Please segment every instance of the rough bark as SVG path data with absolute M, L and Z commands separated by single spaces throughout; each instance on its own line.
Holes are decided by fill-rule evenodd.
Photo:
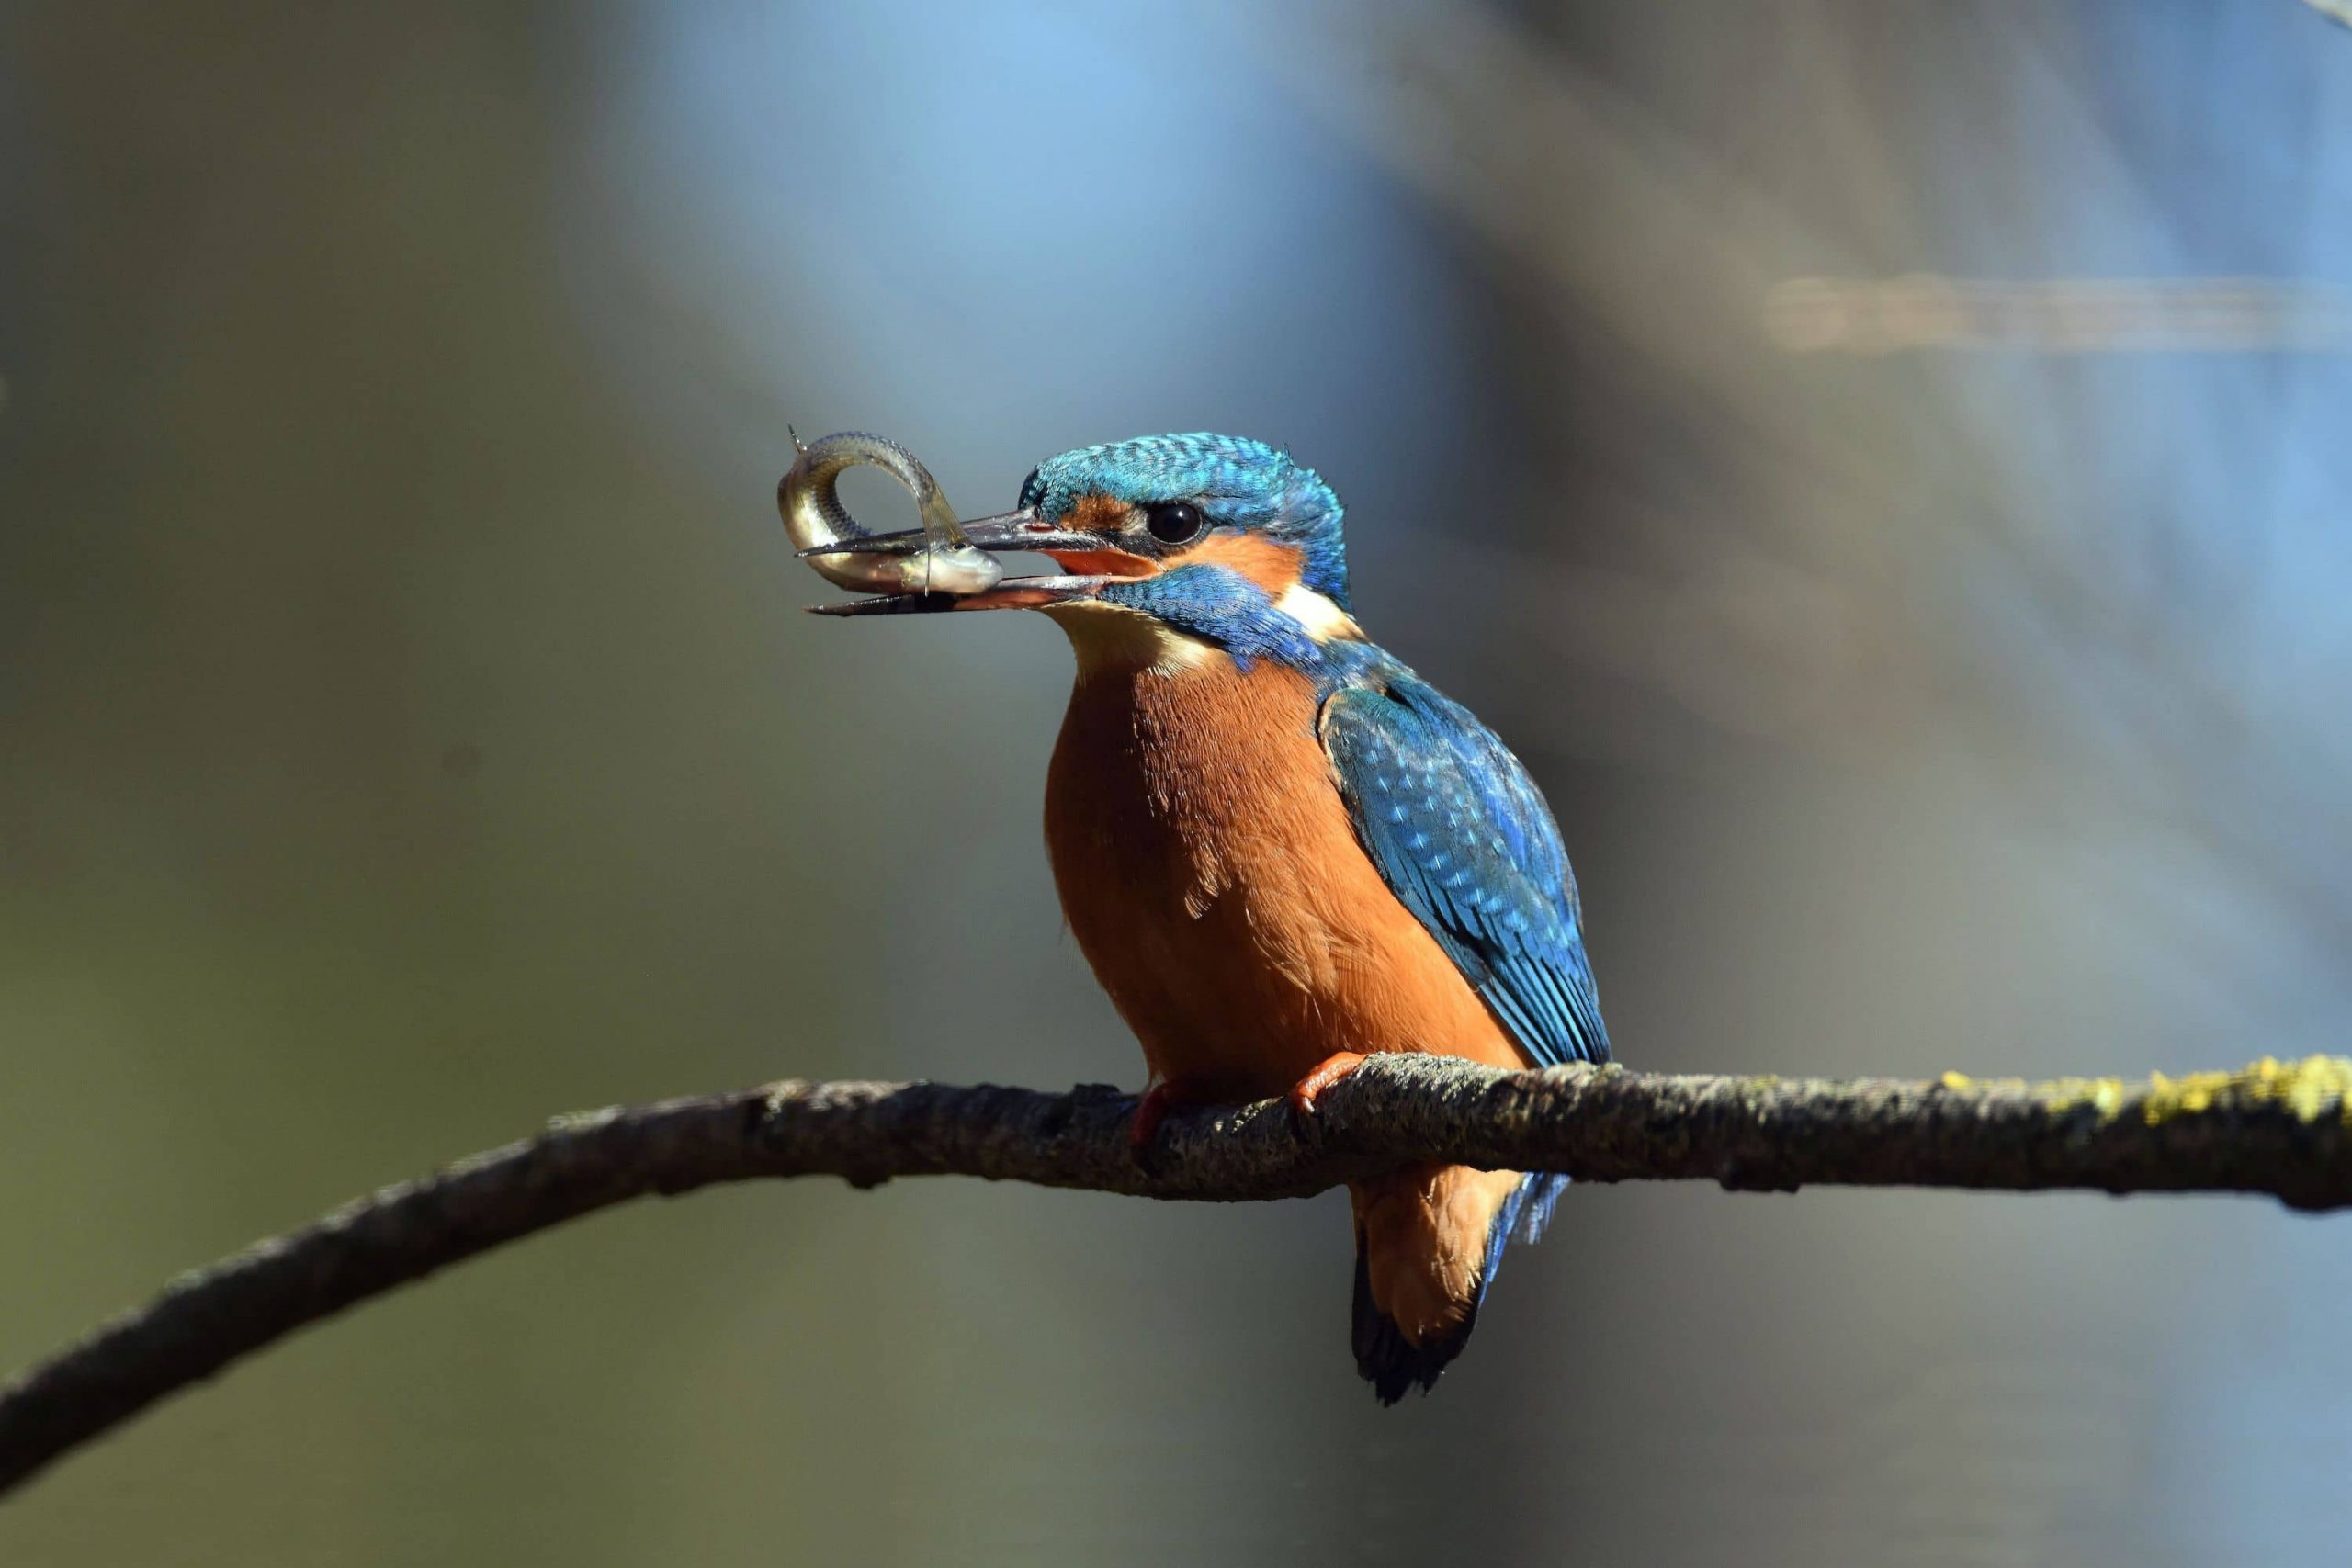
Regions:
M 173 1280 L 158 1296 L 0 1388 L 0 1493 L 162 1397 L 304 1325 L 503 1243 L 627 1199 L 755 1178 L 833 1174 L 863 1187 L 906 1175 L 961 1175 L 1167 1199 L 1247 1201 L 1308 1195 L 1365 1172 L 1432 1157 L 1491 1168 L 1562 1170 L 1583 1181 L 1702 1179 L 1736 1190 L 1792 1190 L 1808 1184 L 2264 1193 L 2312 1211 L 2352 1205 L 2352 1063 L 2330 1057 L 2171 1080 L 1845 1081 L 1637 1074 L 1610 1066 L 1505 1074 L 1436 1056 L 1380 1057 L 1330 1090 L 1303 1125 L 1281 1100 L 1171 1115 L 1144 1164 L 1125 1140 L 1132 1098 L 1098 1085 L 1058 1095 L 989 1086 L 797 1082 L 560 1118 L 537 1136 L 359 1199 L 312 1224 Z

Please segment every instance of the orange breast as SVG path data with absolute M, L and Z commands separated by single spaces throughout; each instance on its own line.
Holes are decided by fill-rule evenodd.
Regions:
M 1046 827 L 1054 874 L 1074 937 L 1122 1015 L 1140 1039 L 1151 1073 L 1205 1099 L 1251 1098 L 1279 1093 L 1333 1051 L 1430 1050 L 1508 1067 L 1525 1065 L 1515 1045 L 1361 850 L 1315 729 L 1316 694 L 1304 677 L 1264 662 L 1244 674 L 1219 654 L 1175 670 L 1090 654 L 1075 628 L 1081 670 L 1048 773 Z

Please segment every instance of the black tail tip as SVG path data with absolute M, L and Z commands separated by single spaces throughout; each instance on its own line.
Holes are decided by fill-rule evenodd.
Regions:
M 1448 1365 L 1461 1353 L 1476 1324 L 1476 1307 L 1454 1333 L 1445 1338 L 1417 1346 L 1407 1340 L 1394 1321 L 1373 1303 L 1367 1267 L 1360 1244 L 1356 1263 L 1352 1305 L 1352 1345 L 1359 1372 L 1373 1387 L 1375 1396 L 1383 1406 L 1395 1405 L 1417 1384 L 1425 1393 L 1432 1389 Z

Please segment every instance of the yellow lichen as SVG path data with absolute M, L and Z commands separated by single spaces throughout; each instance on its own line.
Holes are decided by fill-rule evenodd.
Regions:
M 2125 1081 L 2113 1077 L 2097 1078 L 2067 1078 L 2055 1081 L 2044 1087 L 2043 1099 L 2054 1109 L 2069 1109 L 2088 1104 L 2104 1119 L 2111 1119 L 2120 1113 L 2131 1091 Z
M 2310 1122 L 2332 1115 L 2352 1125 L 2352 1060 L 2317 1055 L 2286 1065 L 2267 1056 L 2235 1073 L 2199 1073 L 2175 1079 L 2159 1073 L 2152 1076 L 2143 1109 L 2146 1122 L 2154 1125 L 2181 1115 L 2206 1111 L 2220 1104 L 2282 1104 L 2301 1121 Z
M 2135 1107 L 2150 1125 L 2225 1106 L 2281 1105 L 2304 1122 L 2333 1116 L 2352 1126 L 2352 1059 L 2314 1056 L 2285 1065 L 2267 1056 L 2235 1072 L 2205 1072 L 2173 1077 L 2156 1072 L 2144 1086 L 2116 1077 L 2065 1077 L 2029 1085 L 2017 1078 L 1981 1079 L 1948 1070 L 1938 1080 L 1942 1089 L 1958 1092 L 2027 1089 L 2053 1111 L 2089 1106 L 2109 1120 Z

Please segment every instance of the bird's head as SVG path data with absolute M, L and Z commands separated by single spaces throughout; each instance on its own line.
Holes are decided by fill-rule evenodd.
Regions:
M 905 594 L 823 607 L 830 614 L 857 615 L 1012 608 L 1041 609 L 1061 622 L 1081 647 L 1136 632 L 1165 633 L 1222 649 L 1238 659 L 1312 663 L 1325 644 L 1362 639 L 1351 615 L 1344 557 L 1341 505 L 1321 478 L 1273 446 L 1242 437 L 1195 434 L 1144 437 L 1074 449 L 1039 465 L 1026 479 L 1015 511 L 963 524 L 971 544 L 987 550 L 1036 552 L 1056 560 L 1060 575 L 1008 578 L 991 590 L 970 595 Z M 858 540 L 853 550 L 911 550 L 924 544 L 922 531 Z

